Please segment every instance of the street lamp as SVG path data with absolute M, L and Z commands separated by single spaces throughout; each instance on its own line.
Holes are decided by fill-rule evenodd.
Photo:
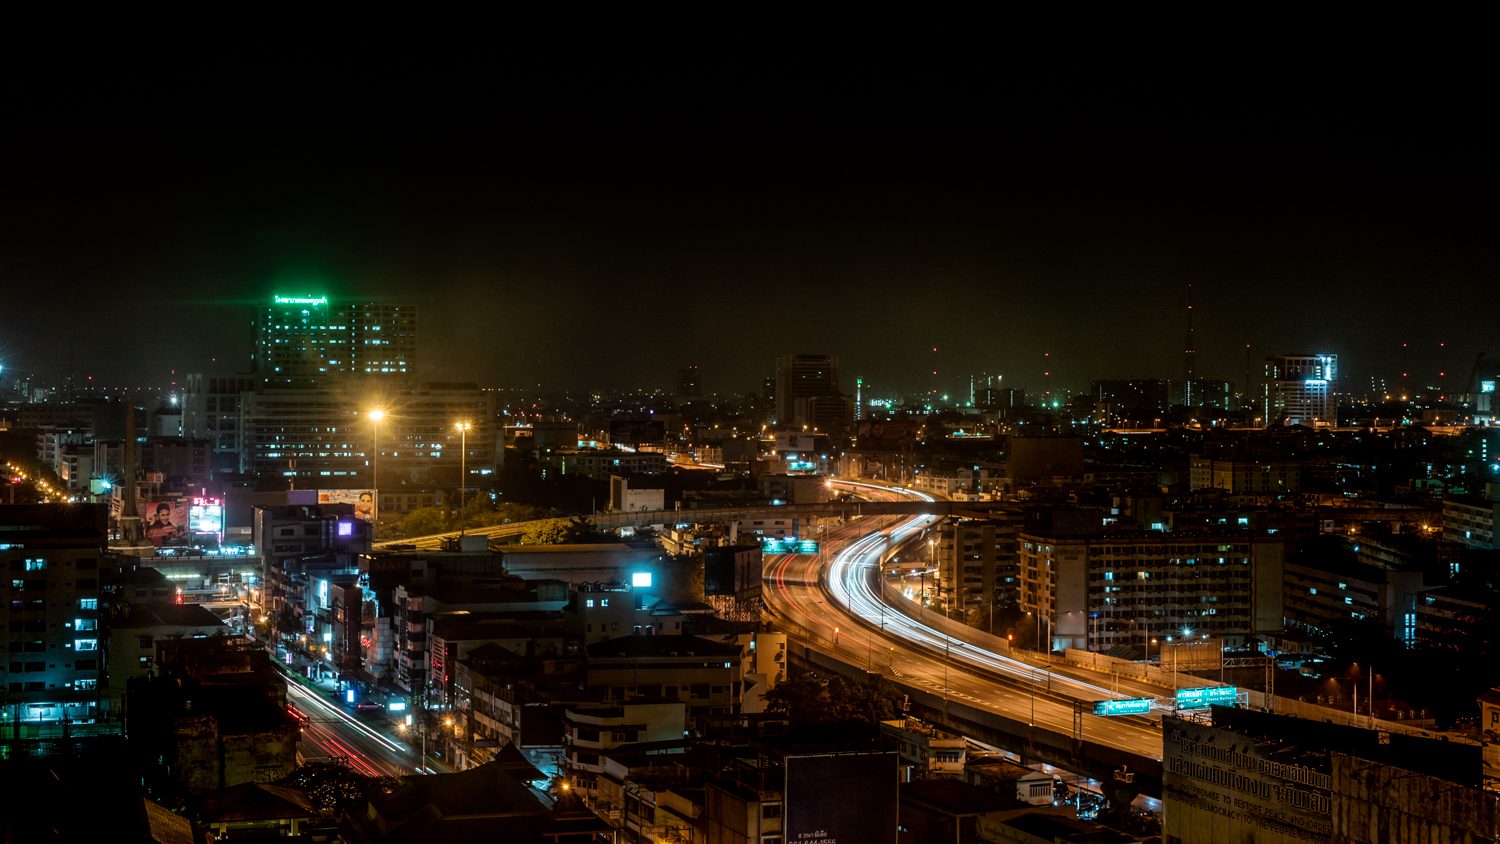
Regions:
M 463 534 L 463 513 L 466 502 L 465 496 L 466 492 L 466 434 L 472 428 L 472 424 L 469 420 L 455 423 L 455 428 L 460 432 L 461 438 L 460 498 L 460 534 Z
M 378 494 L 379 485 L 378 478 L 378 463 L 379 449 L 378 440 L 379 424 L 385 416 L 385 411 L 379 407 L 367 411 L 367 417 L 371 420 L 373 433 L 372 484 Z

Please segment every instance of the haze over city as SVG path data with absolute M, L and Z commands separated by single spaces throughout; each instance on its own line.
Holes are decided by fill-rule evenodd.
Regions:
M 1463 370 L 1493 339 L 1479 308 L 1496 276 L 1493 129 L 1465 97 L 1479 84 L 1462 52 L 1387 65 L 1376 48 L 1274 60 L 1224 44 L 1175 59 L 1104 49 L 1081 61 L 1047 61 L 1041 47 L 997 56 L 944 27 L 896 62 L 878 45 L 822 56 L 743 58 L 744 42 L 621 63 L 619 52 L 585 40 L 539 69 L 524 58 L 426 50 L 392 57 L 374 46 L 346 63 L 315 44 L 131 59 L 108 48 L 43 72 L 20 54 L 8 58 L 12 112 L 0 193 L 0 279 L 7 296 L 3 365 L 53 379 L 70 368 L 110 383 L 163 385 L 176 372 L 242 370 L 250 336 L 244 308 L 280 291 L 423 304 L 425 377 L 566 389 L 669 387 L 676 368 L 697 363 L 710 392 L 752 392 L 784 349 L 837 352 L 847 370 L 894 390 L 958 389 L 978 371 L 1038 390 L 1047 351 L 1057 384 L 1080 391 L 1094 378 L 1181 377 L 1188 284 L 1192 283 L 1200 375 L 1241 382 L 1246 358 L 1301 350 L 1340 353 L 1351 383 L 1413 371 Z M 55 331 L 47 316 L 83 302 L 79 332 Z M 133 340 L 89 327 L 107 319 L 132 327 Z

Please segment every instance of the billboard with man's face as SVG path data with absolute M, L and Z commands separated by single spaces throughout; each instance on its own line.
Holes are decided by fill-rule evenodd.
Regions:
M 378 497 L 375 490 L 318 490 L 318 504 L 353 504 L 355 515 L 359 519 L 373 523 L 378 517 Z
M 189 515 L 187 501 L 145 501 L 139 510 L 144 521 L 144 537 L 154 546 L 159 547 L 186 544 Z

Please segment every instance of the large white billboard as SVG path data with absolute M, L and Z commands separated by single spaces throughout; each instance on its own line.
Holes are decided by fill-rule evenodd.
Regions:
M 360 490 L 339 489 L 335 490 L 318 490 L 318 504 L 353 504 L 355 516 L 361 520 L 373 523 L 378 517 L 378 496 L 375 490 L 366 489 Z

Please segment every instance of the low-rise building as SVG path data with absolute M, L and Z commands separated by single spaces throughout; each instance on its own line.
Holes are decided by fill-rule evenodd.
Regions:
M 563 719 L 563 767 L 572 785 L 603 813 L 621 808 L 622 801 L 599 806 L 599 779 L 604 770 L 606 752 L 622 746 L 656 746 L 665 751 L 679 753 L 683 751 L 687 724 L 687 707 L 682 701 L 641 700 L 614 705 L 577 705 L 566 708 Z
M 950 733 L 912 718 L 899 719 L 880 723 L 880 732 L 894 740 L 903 766 L 903 781 L 933 777 L 959 777 L 965 773 L 967 742 L 963 736 Z
M 1495 525 L 1500 519 L 1500 501 L 1474 497 L 1466 498 L 1449 497 L 1443 501 L 1442 524 L 1442 534 L 1445 541 L 1459 544 L 1473 548 L 1491 549 L 1497 547 L 1495 543 Z
M 168 639 L 199 638 L 228 635 L 228 629 L 214 613 L 199 604 L 177 604 L 169 601 L 132 605 L 116 608 L 108 622 L 107 660 L 108 696 L 111 708 L 123 705 L 129 681 L 157 671 L 157 642 Z
M 460 749 L 459 765 L 464 768 L 494 760 L 501 748 L 513 746 L 532 764 L 550 776 L 556 776 L 562 769 L 563 712 L 566 706 L 589 701 L 581 690 L 582 658 L 537 659 L 520 656 L 495 644 L 483 644 L 458 660 L 453 707 L 464 724 L 468 741 Z
M 595 643 L 586 647 L 585 688 L 600 699 L 612 704 L 641 699 L 679 701 L 686 705 L 690 725 L 712 716 L 738 713 L 743 690 L 742 648 L 737 644 L 723 644 L 688 635 L 631 635 Z

